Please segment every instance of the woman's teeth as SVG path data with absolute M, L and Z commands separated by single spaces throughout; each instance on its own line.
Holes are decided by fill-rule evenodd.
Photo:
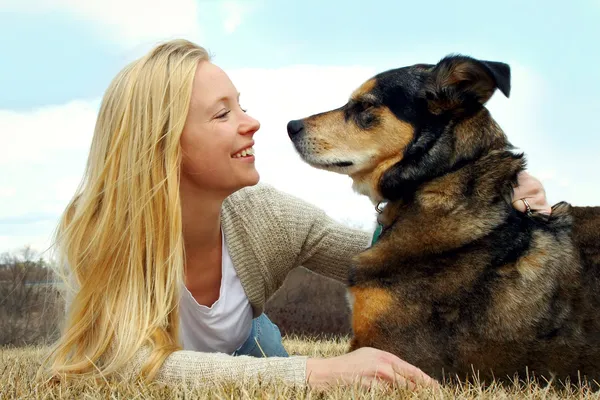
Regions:
M 247 156 L 254 155 L 254 151 L 253 147 L 252 147 L 245 149 L 237 153 L 232 156 L 234 158 L 238 158 Z

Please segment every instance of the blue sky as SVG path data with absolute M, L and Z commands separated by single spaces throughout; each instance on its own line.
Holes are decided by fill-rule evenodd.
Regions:
M 461 53 L 484 59 L 507 62 L 513 67 L 513 93 L 509 100 L 495 94 L 489 106 L 513 142 L 529 155 L 531 172 L 542 180 L 551 202 L 567 200 L 577 204 L 600 204 L 598 185 L 600 130 L 596 117 L 600 114 L 600 0 L 560 1 L 445 2 L 358 1 L 188 0 L 111 0 L 82 2 L 75 0 L 0 0 L 0 45 L 3 61 L 0 65 L 0 174 L 0 253 L 29 243 L 40 249 L 46 245 L 48 237 L 82 173 L 99 99 L 113 75 L 128 62 L 165 38 L 185 37 L 206 47 L 215 57 L 213 61 L 229 72 L 250 107 L 249 112 L 261 120 L 263 126 L 256 140 L 261 151 L 256 158 L 264 180 L 313 202 L 344 223 L 370 228 L 373 215 L 369 202 L 352 194 L 346 178 L 308 169 L 295 156 L 285 137 L 285 121 L 342 104 L 351 90 L 372 74 L 390 68 L 421 62 L 434 63 L 448 53 Z M 281 163 L 287 163 L 287 174 L 281 173 Z M 338 207 L 341 198 L 346 206 Z

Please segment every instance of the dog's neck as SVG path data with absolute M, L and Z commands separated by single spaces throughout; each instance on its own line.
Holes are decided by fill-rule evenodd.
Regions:
M 374 206 L 386 201 L 381 194 L 379 187 L 379 183 L 383 174 L 387 168 L 389 168 L 390 164 L 393 165 L 396 161 L 392 162 L 386 162 L 381 164 L 373 170 L 359 174 L 351 175 L 352 181 L 352 189 L 357 193 L 365 196 L 369 198 Z
M 524 167 L 523 155 L 516 155 L 508 151 L 493 151 L 478 160 L 455 171 L 423 184 L 415 193 L 413 199 L 390 201 L 385 207 L 378 219 L 385 229 L 398 224 L 393 230 L 397 232 L 393 240 L 398 256 L 411 257 L 429 253 L 439 253 L 456 248 L 485 236 L 499 225 L 505 222 L 505 218 L 515 211 L 510 204 L 510 192 L 516 183 L 517 175 Z

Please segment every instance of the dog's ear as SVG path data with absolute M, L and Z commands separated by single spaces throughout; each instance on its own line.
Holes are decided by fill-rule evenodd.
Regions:
M 445 112 L 460 112 L 473 106 L 483 105 L 490 99 L 497 88 L 508 98 L 510 93 L 510 69 L 509 65 L 499 62 L 477 60 L 468 56 L 452 55 L 444 58 L 432 69 L 429 77 L 426 81 L 423 88 L 423 94 L 428 104 L 429 110 L 435 114 L 441 114 Z

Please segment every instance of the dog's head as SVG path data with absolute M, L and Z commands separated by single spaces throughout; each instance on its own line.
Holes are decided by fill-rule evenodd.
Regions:
M 506 147 L 508 142 L 485 108 L 485 104 L 498 89 L 508 97 L 510 90 L 510 67 L 505 63 L 482 61 L 464 56 L 447 56 L 436 65 L 420 64 L 383 72 L 366 81 L 352 93 L 347 103 L 342 107 L 288 123 L 288 133 L 298 153 L 311 166 L 348 175 L 353 179 L 355 190 L 370 197 L 373 202 L 397 199 L 423 182 L 439 175 L 494 148 Z

